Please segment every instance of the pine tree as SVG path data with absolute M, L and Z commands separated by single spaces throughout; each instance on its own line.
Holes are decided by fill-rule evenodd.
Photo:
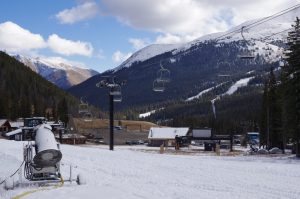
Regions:
M 68 123 L 68 107 L 67 102 L 65 97 L 59 102 L 58 107 L 58 108 L 57 112 L 59 120 L 60 120 L 66 124 Z
M 282 148 L 282 144 L 281 127 L 282 126 L 281 119 L 281 108 L 279 98 L 279 89 L 277 85 L 276 78 L 274 74 L 273 69 L 271 69 L 270 74 L 269 84 L 268 93 L 269 114 L 269 129 L 270 133 L 269 137 L 270 141 L 270 146 L 268 147 L 278 147 Z
M 287 45 L 289 47 L 286 54 L 287 56 L 286 60 L 288 64 L 284 68 L 282 74 L 282 81 L 284 93 L 284 104 L 283 102 L 284 115 L 286 116 L 285 123 L 285 127 L 287 127 L 287 131 L 291 134 L 295 141 L 297 146 L 296 149 L 297 156 L 300 157 L 300 143 L 299 145 L 300 133 L 300 21 L 298 17 L 293 25 L 293 29 L 288 35 L 288 41 Z
M 276 78 L 272 67 L 271 69 L 268 81 L 265 84 L 264 92 L 263 97 L 263 101 L 261 117 L 261 122 L 260 126 L 261 132 L 261 145 L 267 145 L 268 150 L 269 149 L 273 147 L 279 147 L 283 149 L 283 141 L 281 113 L 281 109 L 280 92 L 279 86 L 277 84 Z
M 264 85 L 263 101 L 262 104 L 262 110 L 260 124 L 260 145 L 265 146 L 266 146 L 268 142 L 267 143 L 268 135 L 268 117 L 269 113 L 268 106 L 269 106 L 268 101 L 268 82 L 266 81 Z

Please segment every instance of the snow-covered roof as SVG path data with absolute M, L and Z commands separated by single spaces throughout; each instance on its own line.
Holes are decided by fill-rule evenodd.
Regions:
M 189 130 L 189 128 L 188 127 L 174 128 L 169 127 L 163 128 L 155 127 L 151 127 L 149 131 L 148 138 L 149 139 L 175 139 L 175 137 L 176 135 L 181 136 L 186 136 Z
M 6 133 L 6 136 L 10 136 L 21 133 L 22 131 L 22 129 L 16 129 L 16 130 Z
M 5 125 L 5 122 L 8 120 L 4 119 L 0 119 L 0 125 L 1 127 L 4 123 Z
M 11 121 L 9 122 L 12 128 L 21 128 L 19 127 L 24 126 L 24 122 L 23 121 L 13 122 Z

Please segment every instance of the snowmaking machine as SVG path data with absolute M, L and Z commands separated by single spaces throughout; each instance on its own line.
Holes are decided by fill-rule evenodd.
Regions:
M 57 183 L 62 183 L 67 181 L 71 183 L 71 182 L 75 181 L 79 184 L 84 184 L 85 182 L 81 175 L 78 175 L 74 180 L 72 177 L 72 166 L 70 166 L 70 172 L 69 179 L 63 180 L 60 170 L 62 155 L 59 143 L 57 143 L 54 135 L 52 131 L 52 127 L 47 123 L 43 123 L 33 128 L 34 135 L 34 141 L 29 141 L 23 148 L 23 153 L 24 177 L 29 181 L 25 182 L 19 180 L 19 182 L 15 183 L 12 178 L 7 179 L 5 183 L 5 189 L 12 189 L 17 186 L 23 186 L 35 184 L 40 185 L 50 184 Z M 23 172 L 22 171 L 22 164 L 19 169 L 19 173 Z M 22 179 L 22 175 L 19 179 Z
M 30 142 L 24 146 L 23 150 L 24 154 L 24 174 L 25 178 L 32 181 L 39 180 L 58 180 L 61 178 L 60 171 L 60 161 L 62 158 L 62 154 L 59 148 L 59 144 L 56 142 L 51 126 L 46 124 L 43 124 L 35 128 L 35 143 Z

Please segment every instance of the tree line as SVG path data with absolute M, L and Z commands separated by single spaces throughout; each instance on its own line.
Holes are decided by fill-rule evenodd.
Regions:
M 300 135 L 300 23 L 299 18 L 297 18 L 292 31 L 288 33 L 288 40 L 287 45 L 288 47 L 285 54 L 284 65 L 279 76 L 275 76 L 273 67 L 271 70 L 268 78 L 265 83 L 264 90 L 260 125 L 261 129 L 261 144 L 267 148 L 278 147 L 284 149 L 286 143 L 294 143 L 297 156 L 300 156 L 300 147 L 299 143 Z
M 12 120 L 22 117 L 22 118 L 36 116 L 44 116 L 56 120 L 61 120 L 67 123 L 67 114 L 73 112 L 77 109 L 78 103 L 77 99 L 43 78 L 34 72 L 22 63 L 11 57 L 4 52 L 0 52 L 0 118 L 4 118 Z

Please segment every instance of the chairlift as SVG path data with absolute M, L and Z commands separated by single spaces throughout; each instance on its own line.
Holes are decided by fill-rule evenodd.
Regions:
M 241 59 L 247 60 L 250 59 L 254 59 L 255 57 L 254 53 L 252 51 L 247 50 L 243 51 L 240 55 L 237 56 Z M 243 26 L 241 29 L 241 35 L 243 39 L 246 43 L 247 45 L 248 43 L 248 42 L 245 38 L 243 34 L 244 28 L 247 26 Z
M 162 66 L 161 61 L 160 63 L 160 68 L 157 73 L 157 81 L 163 82 L 167 83 L 170 82 L 170 71 Z
M 231 75 L 229 74 L 218 74 L 218 78 L 222 81 L 231 81 Z
M 220 74 L 217 76 L 222 77 L 230 77 L 230 75 L 228 74 Z
M 88 104 L 83 101 L 81 97 L 79 107 L 79 112 L 78 110 L 79 114 L 80 114 L 88 112 Z
M 110 95 L 114 96 L 113 97 L 113 101 L 116 102 L 121 102 L 122 100 L 121 86 L 120 85 L 113 82 L 113 85 L 110 89 Z
M 110 90 L 110 95 L 116 96 L 120 96 L 121 94 L 121 86 L 117 84 L 113 84 L 113 85 Z
M 166 83 L 157 79 L 156 78 L 153 82 L 153 91 L 158 92 L 164 92 L 165 88 L 165 87 L 164 83 Z
M 114 95 L 113 97 L 113 101 L 116 102 L 121 102 L 122 100 L 122 96 L 120 95 Z
M 83 116 L 83 120 L 86 122 L 92 122 L 93 117 L 91 113 L 90 112 L 86 112 Z

